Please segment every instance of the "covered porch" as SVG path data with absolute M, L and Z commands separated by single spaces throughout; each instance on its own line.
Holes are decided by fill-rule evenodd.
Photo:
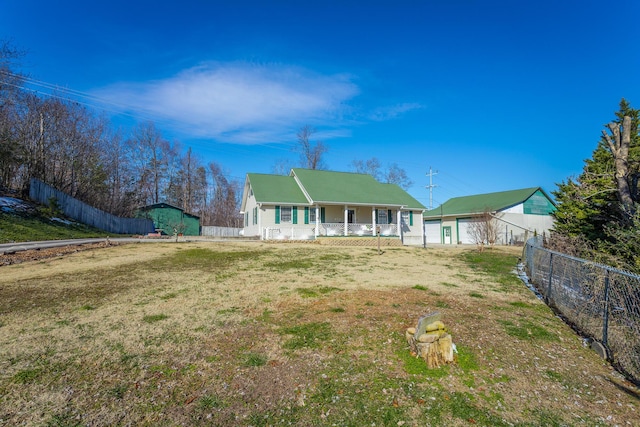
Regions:
M 266 228 L 263 233 L 263 238 L 268 240 L 277 239 L 311 239 L 321 237 L 359 236 L 360 237 L 381 235 L 385 237 L 400 236 L 401 231 L 398 226 L 401 222 L 401 210 L 397 208 L 362 206 L 317 206 L 305 207 L 304 216 L 304 223 L 290 226 L 282 224 Z

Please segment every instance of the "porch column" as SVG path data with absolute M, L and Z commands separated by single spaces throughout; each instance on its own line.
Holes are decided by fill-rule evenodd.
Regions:
M 348 236 L 348 207 L 349 206 L 345 205 L 344 212 L 344 236 Z
M 372 236 L 376 236 L 377 235 L 377 231 L 376 220 L 377 222 L 376 213 L 376 208 L 374 207 L 372 207 Z
M 315 224 L 316 222 L 315 229 L 315 237 L 317 238 L 320 234 L 320 226 L 321 222 L 320 213 L 320 209 L 318 205 L 316 203 L 315 208 Z
M 397 213 L 397 222 L 398 234 L 400 238 L 401 241 L 403 241 L 402 223 L 402 219 L 401 210 L 402 209 L 398 208 Z

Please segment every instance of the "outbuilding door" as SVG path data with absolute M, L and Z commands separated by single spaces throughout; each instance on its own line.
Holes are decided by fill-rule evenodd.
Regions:
M 442 228 L 443 234 L 443 243 L 446 244 L 451 244 L 452 242 L 451 237 L 452 239 L 451 232 L 451 226 L 446 226 Z
M 438 244 L 442 243 L 441 230 L 440 231 L 441 223 L 439 219 L 434 221 L 425 221 L 425 225 L 426 243 L 429 244 Z
M 470 225 L 475 221 L 469 217 L 465 219 L 457 219 L 458 237 L 458 241 L 463 244 L 473 244 L 475 243 L 469 231 L 470 229 Z

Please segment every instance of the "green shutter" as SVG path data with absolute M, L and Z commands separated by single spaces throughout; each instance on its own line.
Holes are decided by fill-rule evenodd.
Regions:
M 292 209 L 292 222 L 293 224 L 297 224 L 297 206 L 293 206 Z
M 277 205 L 275 207 L 275 224 L 280 224 L 280 207 L 281 206 Z
M 409 218 L 410 226 L 413 226 L 413 212 L 411 211 L 409 211 Z
M 309 224 L 309 208 L 310 207 L 306 206 L 304 208 L 304 224 Z
M 388 224 L 392 224 L 393 222 L 393 218 L 392 211 L 389 209 L 387 213 L 388 215 Z
M 323 207 L 322 206 L 320 211 L 321 213 L 321 223 L 325 223 L 325 208 Z

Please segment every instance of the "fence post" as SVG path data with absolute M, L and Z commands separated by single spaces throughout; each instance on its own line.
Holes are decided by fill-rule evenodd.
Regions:
M 550 253 L 549 269 L 548 284 L 547 294 L 545 296 L 545 301 L 547 305 L 551 305 L 552 280 L 553 274 L 553 253 Z
M 603 331 L 602 335 L 603 345 L 608 348 L 608 333 L 609 311 L 609 291 L 610 287 L 609 282 L 610 282 L 609 277 L 609 270 L 607 269 L 605 274 L 604 287 L 604 302 L 603 325 Z

